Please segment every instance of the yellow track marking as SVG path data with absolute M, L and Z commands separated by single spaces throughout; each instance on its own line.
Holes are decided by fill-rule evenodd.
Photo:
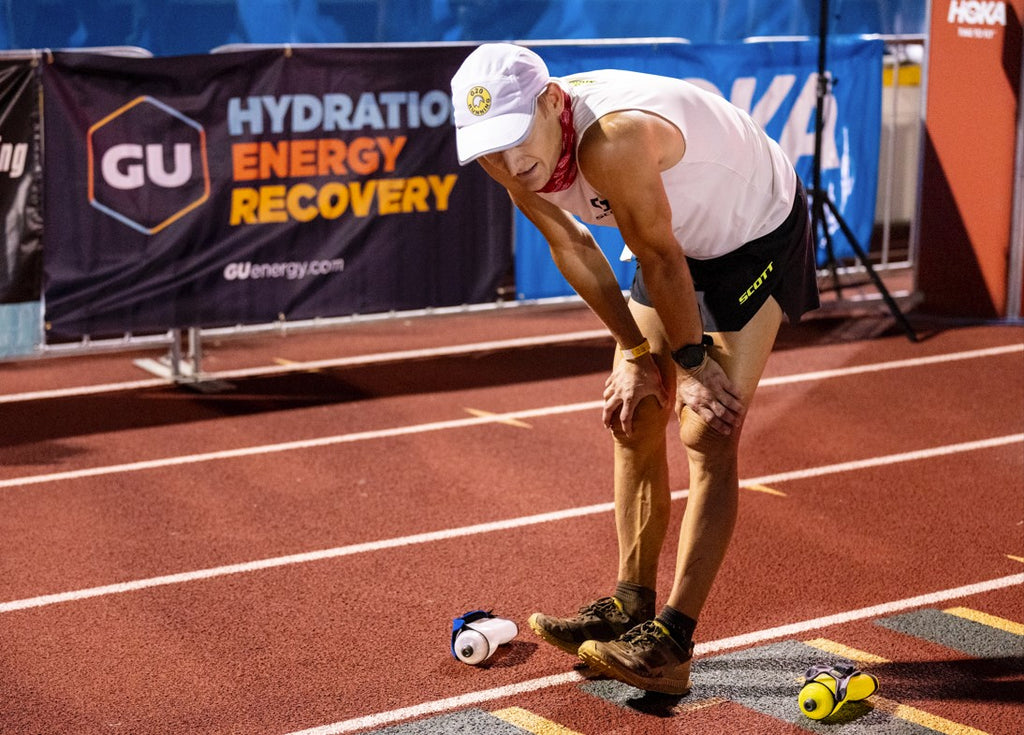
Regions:
M 955 607 L 944 610 L 943 612 L 1008 632 L 1015 635 L 1024 636 L 1024 625 L 1002 618 L 964 607 Z
M 1011 560 L 1019 562 L 1024 563 L 1024 557 L 1016 556 L 1008 554 L 1007 553 L 1007 558 L 1011 559 Z
M 560 725 L 519 707 L 510 707 L 490 713 L 494 716 L 537 735 L 581 735 L 583 734 Z
M 273 361 L 275 364 L 286 367 L 293 365 L 298 365 L 299 363 L 295 361 L 284 358 L 274 358 Z M 312 368 L 302 372 L 315 373 L 319 373 L 323 371 L 319 368 Z
M 719 705 L 730 701 L 719 697 L 711 697 L 690 702 L 682 703 L 673 708 L 674 714 L 682 714 L 689 713 Z
M 951 721 L 946 719 L 885 698 L 874 695 L 865 701 L 866 704 L 900 719 L 914 723 L 946 735 L 988 735 L 987 733 L 972 727 Z
M 522 428 L 533 429 L 532 425 L 516 419 L 507 419 L 495 423 L 499 423 Z M 478 417 L 488 417 L 497 415 L 496 413 L 470 408 L 466 408 L 463 410 L 472 415 Z
M 882 664 L 889 663 L 889 660 L 871 653 L 856 649 L 828 639 L 820 638 L 804 642 L 805 644 L 831 654 L 856 662 L 866 664 Z
M 742 488 L 777 496 L 786 497 L 786 493 L 769 487 L 764 485 L 756 484 L 751 484 L 749 485 L 744 485 Z

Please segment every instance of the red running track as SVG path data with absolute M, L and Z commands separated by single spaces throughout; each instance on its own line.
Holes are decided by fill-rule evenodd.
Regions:
M 598 403 L 613 345 L 587 310 L 563 307 L 363 324 L 329 333 L 208 344 L 205 367 L 231 384 L 210 394 L 156 383 L 123 355 L 0 364 L 0 733 L 556 733 L 785 733 L 822 730 L 795 709 L 806 662 L 851 660 L 879 676 L 880 692 L 832 725 L 844 733 L 1019 733 L 1024 676 L 1024 327 L 994 326 L 931 329 L 916 345 L 870 316 L 854 323 L 822 319 L 784 329 L 745 428 L 740 519 L 733 547 L 700 623 L 692 693 L 682 698 L 654 697 L 578 674 L 570 657 L 540 643 L 524 624 L 534 610 L 565 614 L 614 585 L 615 552 L 610 505 L 610 451 Z M 482 667 L 462 665 L 447 650 L 452 616 L 482 606 L 520 624 L 520 634 Z M 681 450 L 673 444 L 674 521 L 685 507 L 686 470 Z M 671 578 L 674 543 L 668 543 L 661 572 L 662 595 Z M 535 336 L 551 343 L 506 347 L 492 341 Z M 464 354 L 430 354 L 430 347 L 465 345 Z M 238 369 L 261 367 L 287 371 L 239 377 Z M 47 391 L 99 385 L 98 393 Z M 404 360 L 386 352 L 425 350 Z

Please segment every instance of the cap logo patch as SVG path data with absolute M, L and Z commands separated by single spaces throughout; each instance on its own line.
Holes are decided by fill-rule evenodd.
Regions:
M 490 93 L 484 86 L 474 86 L 469 91 L 466 99 L 468 110 L 475 116 L 483 116 L 490 110 L 492 103 L 492 98 Z

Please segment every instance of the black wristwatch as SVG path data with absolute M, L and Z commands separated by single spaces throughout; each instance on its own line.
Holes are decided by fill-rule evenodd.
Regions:
M 713 345 L 713 340 L 710 335 L 704 334 L 699 344 L 688 344 L 681 347 L 671 353 L 672 358 L 682 367 L 689 370 L 699 367 L 703 363 L 705 359 L 708 347 Z

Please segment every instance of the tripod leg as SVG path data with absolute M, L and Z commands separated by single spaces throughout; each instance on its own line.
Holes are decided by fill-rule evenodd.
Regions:
M 857 240 L 854 234 L 833 203 L 826 196 L 825 201 L 850 244 L 893 316 L 903 329 L 911 342 L 918 342 L 917 335 L 869 261 L 867 255 Z
M 842 298 L 842 289 L 838 271 L 838 263 L 834 250 L 834 243 L 824 213 L 824 203 L 827 199 L 827 195 L 822 190 L 812 189 L 808 193 L 812 198 L 812 231 L 816 245 L 819 241 L 819 233 L 825 239 L 826 266 L 831 274 L 834 292 L 838 300 Z

